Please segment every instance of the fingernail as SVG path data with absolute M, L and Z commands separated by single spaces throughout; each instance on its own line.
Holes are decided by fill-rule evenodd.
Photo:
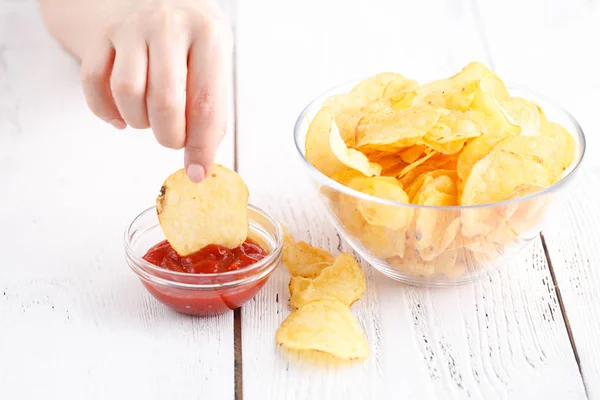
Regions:
M 120 119 L 114 119 L 109 122 L 111 125 L 117 129 L 121 130 L 125 129 L 127 125 L 126 124 L 124 120 Z
M 205 175 L 205 171 L 203 166 L 202 165 L 194 164 L 190 164 L 187 168 L 187 174 L 189 178 L 192 182 L 199 183 L 204 179 Z

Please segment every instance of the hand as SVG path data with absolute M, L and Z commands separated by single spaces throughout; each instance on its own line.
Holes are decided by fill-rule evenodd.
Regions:
M 119 129 L 124 129 L 127 125 L 139 129 L 151 127 L 158 143 L 168 148 L 177 149 L 185 148 L 185 167 L 191 181 L 200 182 L 213 163 L 216 151 L 226 131 L 227 115 L 228 86 L 231 75 L 232 35 L 228 24 L 212 0 L 122 0 L 114 11 L 114 18 L 99 33 L 96 40 L 82 58 L 81 77 L 86 101 L 94 114 Z

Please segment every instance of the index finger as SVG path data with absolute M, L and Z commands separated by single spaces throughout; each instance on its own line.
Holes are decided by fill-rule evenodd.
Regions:
M 185 165 L 189 178 L 195 182 L 200 182 L 211 168 L 214 161 L 215 154 L 226 132 L 228 112 L 227 107 L 229 81 L 231 77 L 231 51 L 228 43 L 222 41 L 222 38 L 213 38 L 201 41 L 197 40 L 191 46 L 188 59 L 188 75 L 186 97 L 186 128 Z

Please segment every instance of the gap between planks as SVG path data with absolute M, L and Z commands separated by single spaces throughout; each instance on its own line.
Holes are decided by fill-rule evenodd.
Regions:
M 237 117 L 238 113 L 237 90 L 237 20 L 237 5 L 235 0 L 230 2 L 230 11 L 229 15 L 232 34 L 234 39 L 232 59 L 232 78 L 233 136 L 233 167 L 236 172 L 238 169 L 238 128 Z M 234 325 L 233 323 L 234 334 L 234 400 L 243 400 L 243 365 L 242 342 L 242 316 L 241 307 L 234 310 Z
M 557 280 L 545 238 L 542 231 L 540 237 L 550 274 L 554 285 L 555 291 L 563 319 L 574 355 L 582 381 L 584 390 L 587 398 L 589 399 L 588 391 L 585 379 L 583 375 L 579 356 L 577 348 L 569 321 L 563 301 L 560 288 Z

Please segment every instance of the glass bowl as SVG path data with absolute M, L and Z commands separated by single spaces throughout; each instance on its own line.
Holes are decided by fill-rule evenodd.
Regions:
M 283 238 L 283 229 L 277 220 L 258 208 L 249 205 L 248 209 L 249 229 L 249 237 L 258 243 L 267 253 L 266 257 L 258 262 L 238 270 L 218 273 L 194 274 L 171 271 L 152 264 L 142 258 L 149 248 L 166 239 L 159 224 L 155 207 L 148 208 L 135 218 L 125 233 L 125 250 L 126 260 L 131 269 L 137 274 L 144 287 L 161 303 L 180 313 L 197 316 L 208 316 L 222 313 L 239 307 L 254 296 L 259 291 L 282 260 Z
M 508 86 L 509 94 L 531 100 L 540 106 L 548 119 L 564 126 L 574 138 L 577 146 L 574 161 L 557 183 L 542 190 L 525 196 L 490 204 L 471 206 L 429 206 L 401 203 L 379 198 L 354 190 L 331 179 L 312 166 L 305 157 L 305 137 L 310 123 L 320 108 L 324 100 L 333 94 L 346 93 L 360 81 L 354 81 L 329 90 L 310 102 L 297 119 L 294 130 L 295 144 L 305 169 L 330 220 L 340 235 L 372 266 L 392 279 L 415 285 L 430 286 L 450 286 L 472 281 L 494 268 L 507 264 L 510 259 L 539 235 L 552 208 L 558 206 L 581 163 L 585 152 L 585 137 L 577 121 L 565 110 L 542 95 L 517 86 Z M 390 222 L 371 226 L 362 216 L 360 210 L 373 210 L 374 206 L 390 217 Z M 400 230 L 393 227 L 394 216 L 410 214 L 411 222 Z

